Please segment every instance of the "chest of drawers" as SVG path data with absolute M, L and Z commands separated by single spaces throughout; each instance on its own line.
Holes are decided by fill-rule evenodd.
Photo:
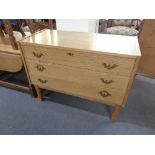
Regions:
M 44 30 L 37 33 L 20 41 L 19 45 L 21 50 L 25 66 L 25 68 L 28 73 L 30 83 L 34 85 L 36 89 L 38 95 L 41 99 L 39 88 L 42 88 L 72 95 L 110 105 L 114 106 L 114 110 L 112 114 L 112 120 L 115 121 L 119 110 L 121 106 L 124 106 L 134 77 L 140 57 L 140 52 L 137 37 L 119 36 L 114 35 L 94 34 L 89 33 L 69 32 L 59 31 L 53 30 Z

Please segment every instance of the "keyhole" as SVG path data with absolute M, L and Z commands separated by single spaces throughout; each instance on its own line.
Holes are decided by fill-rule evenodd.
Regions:
M 67 52 L 67 55 L 72 56 L 75 54 L 69 52 L 68 54 Z

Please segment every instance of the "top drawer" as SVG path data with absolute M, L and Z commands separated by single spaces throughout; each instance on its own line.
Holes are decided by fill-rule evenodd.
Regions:
M 78 67 L 79 68 L 86 69 L 94 71 L 110 73 L 110 74 L 126 76 L 130 76 L 131 73 L 135 62 L 135 59 L 130 58 L 126 58 L 115 56 L 108 56 L 104 54 L 100 53 L 99 54 L 95 53 L 79 51 L 66 49 L 60 49 L 52 47 L 52 46 L 47 48 L 47 47 L 26 46 L 25 46 L 22 46 L 22 49 L 27 60 L 28 59 L 33 61 L 37 61 L 39 63 L 51 63 L 60 64 L 66 66 Z

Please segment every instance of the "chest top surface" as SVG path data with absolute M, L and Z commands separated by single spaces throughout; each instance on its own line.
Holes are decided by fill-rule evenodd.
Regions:
M 118 54 L 130 56 L 132 57 L 141 56 L 137 36 L 126 36 L 106 34 L 101 34 L 82 32 L 78 32 L 62 31 L 52 30 L 46 29 L 44 30 L 39 32 L 32 35 L 21 40 L 21 44 L 34 44 L 51 46 L 74 49 L 85 50 L 89 52 L 93 51 L 100 52 L 104 52 L 110 54 Z

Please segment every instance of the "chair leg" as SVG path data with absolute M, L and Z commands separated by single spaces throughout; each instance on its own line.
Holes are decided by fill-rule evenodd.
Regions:
M 2 26 L 0 24 L 0 36 L 4 38 L 4 35 Z
M 115 105 L 113 109 L 113 110 L 111 118 L 112 122 L 116 122 L 119 114 L 119 112 L 121 108 L 121 106 L 119 105 Z
M 26 35 L 23 30 L 21 24 L 20 20 L 18 19 L 16 19 L 17 23 L 17 26 L 23 37 L 26 36 Z
M 3 19 L 4 25 L 6 29 L 7 34 L 9 35 L 9 39 L 11 44 L 13 48 L 13 49 L 18 50 L 18 46 L 15 38 L 13 34 L 13 31 L 10 20 L 8 19 Z

